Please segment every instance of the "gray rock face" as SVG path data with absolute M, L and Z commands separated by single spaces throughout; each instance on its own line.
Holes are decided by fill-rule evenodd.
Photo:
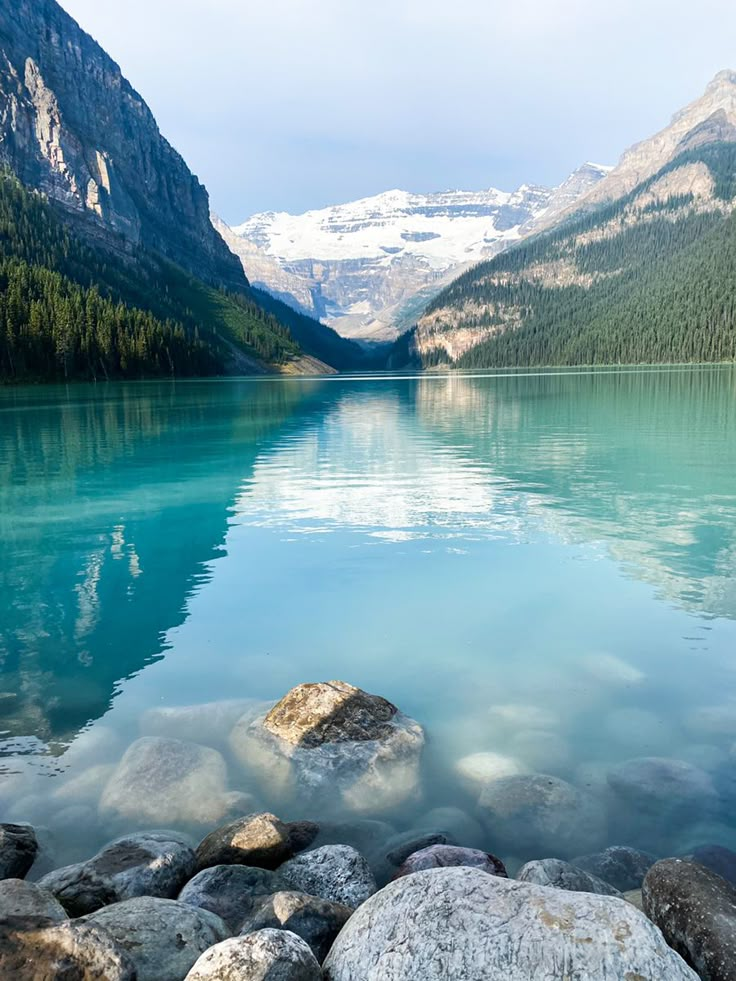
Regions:
M 0 6 L 0 162 L 10 165 L 24 183 L 40 189 L 77 219 L 84 231 L 118 249 L 123 248 L 117 234 L 132 248 L 141 245 L 157 250 L 202 279 L 241 288 L 246 282 L 239 263 L 210 224 L 208 194 L 177 153 L 162 136 L 147 105 L 123 77 L 117 65 L 54 0 L 21 0 Z
M 0 977 L 14 981 L 85 981 L 138 981 L 133 963 L 127 953 L 115 943 L 106 931 L 95 926 L 78 922 L 67 922 L 50 925 L 42 924 L 33 919 L 19 920 L 0 924 Z
M 603 808 L 598 800 L 561 779 L 548 775 L 536 774 L 513 776 L 499 779 L 486 787 L 479 798 L 480 815 L 493 841 L 515 853 L 555 853 L 567 858 L 586 850 L 594 850 L 604 839 L 606 823 Z
M 241 933 L 245 934 L 264 929 L 278 929 L 290 931 L 303 939 L 309 946 L 320 964 L 324 960 L 338 934 L 354 911 L 346 905 L 321 899 L 301 892 L 284 891 L 262 898 L 241 925 Z
M 419 761 L 424 742 L 423 730 L 415 721 L 405 716 L 386 700 L 339 681 L 301 685 L 292 690 L 266 714 L 253 719 L 247 714 L 233 729 L 230 739 L 231 749 L 248 771 L 257 777 L 270 797 L 277 796 L 284 802 L 298 801 L 300 808 L 319 809 L 320 813 L 339 802 L 341 809 L 375 813 L 392 808 L 419 795 Z
M 736 852 L 719 845 L 703 845 L 695 848 L 689 858 L 714 872 L 732 884 L 736 886 Z
M 280 867 L 279 874 L 290 888 L 351 907 L 356 908 L 376 891 L 376 882 L 367 862 L 353 847 L 340 845 L 329 845 L 300 854 Z
M 479 850 L 450 845 L 433 845 L 410 854 L 400 866 L 395 874 L 394 879 L 428 869 L 448 867 L 469 867 L 476 868 L 489 874 L 507 877 L 507 873 L 503 862 L 495 856 Z
M 492 876 L 475 869 L 454 868 L 425 871 L 396 880 L 371 898 L 352 916 L 338 937 L 323 966 L 326 981 L 365 981 L 366 977 L 388 981 L 445 981 L 450 978 L 477 981 L 499 978 L 505 981 L 559 981 L 562 977 L 606 981 L 696 981 L 696 975 L 664 941 L 658 930 L 635 907 L 616 898 L 566 892 Z
M 643 908 L 651 920 L 659 927 L 668 943 L 690 963 L 704 981 L 734 981 L 736 977 L 736 889 L 720 876 L 696 863 L 678 859 L 665 859 L 652 866 L 645 877 L 642 892 Z
M 523 866 L 517 873 L 516 880 L 569 891 L 580 892 L 602 895 L 621 896 L 621 892 L 612 885 L 589 873 L 569 863 L 556 859 L 544 859 L 530 862 Z
M 32 866 L 38 852 L 38 842 L 34 831 L 30 826 L 5 823 L 0 825 L 0 879 L 11 878 L 24 878 Z
M 610 884 L 622 892 L 639 889 L 646 873 L 657 859 L 652 854 L 626 846 L 612 846 L 601 852 L 573 858 L 571 864 Z
M 107 845 L 89 861 L 57 870 L 43 877 L 39 884 L 54 894 L 69 914 L 75 917 L 93 912 L 103 906 L 140 896 L 174 898 L 195 870 L 194 851 L 183 839 L 171 832 L 148 832 L 122 837 Z
M 260 898 L 275 893 L 286 886 L 278 872 L 238 865 L 218 865 L 202 871 L 187 883 L 178 897 L 180 902 L 211 911 L 223 919 L 233 933 L 240 932 L 242 924 Z
M 220 918 L 211 912 L 168 899 L 141 897 L 114 904 L 87 916 L 81 922 L 103 928 L 121 948 L 127 951 L 136 971 L 136 981 L 182 981 L 203 951 L 229 936 L 227 928 Z
M 10 917 L 19 917 L 47 919 L 54 922 L 61 922 L 68 919 L 67 913 L 56 899 L 52 893 L 36 884 L 19 879 L 5 879 L 0 882 L 0 920 L 6 920 Z
M 140 826 L 142 822 L 161 825 L 212 825 L 227 816 L 231 803 L 226 790 L 226 766 L 223 757 L 216 750 L 183 741 L 156 737 L 142 737 L 129 747 L 104 790 L 100 803 L 100 814 L 103 819 L 115 819 Z
M 213 831 L 202 840 L 196 851 L 197 867 L 201 869 L 220 864 L 238 864 L 273 869 L 291 857 L 294 851 L 292 840 L 292 829 L 272 814 L 266 812 L 247 815 Z
M 321 981 L 322 975 L 319 965 L 309 948 L 303 940 L 289 931 L 264 929 L 248 935 L 227 940 L 213 947 L 202 955 L 187 976 L 186 981 Z

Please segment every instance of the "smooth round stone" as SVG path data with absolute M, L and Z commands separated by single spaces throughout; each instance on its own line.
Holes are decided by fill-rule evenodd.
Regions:
M 275 929 L 288 930 L 300 937 L 309 945 L 319 963 L 323 961 L 340 931 L 352 914 L 352 908 L 300 892 L 282 891 L 255 901 L 252 911 L 241 924 L 240 933 L 245 934 L 264 929 Z
M 621 892 L 609 883 L 567 862 L 557 859 L 545 859 L 532 861 L 524 865 L 518 872 L 516 878 L 521 881 L 564 890 L 602 895 L 620 896 Z
M 43 918 L 56 922 L 61 922 L 68 919 L 67 913 L 56 899 L 52 893 L 35 883 L 28 882 L 24 880 L 11 878 L 0 881 L 0 919 L 4 920 L 10 917 L 28 917 Z
M 28 825 L 4 823 L 0 825 L 0 879 L 11 878 L 24 878 L 32 866 L 38 852 L 38 842 L 34 829 Z
M 185 885 L 178 897 L 180 902 L 210 911 L 222 918 L 233 933 L 240 931 L 243 921 L 251 912 L 255 904 L 261 897 L 270 895 L 285 888 L 285 883 L 278 872 L 239 865 L 218 865 L 201 871 Z
M 298 855 L 280 867 L 278 871 L 289 888 L 356 908 L 377 890 L 376 881 L 365 858 L 352 847 L 341 845 L 328 845 Z
M 457 761 L 454 768 L 462 784 L 468 791 L 477 795 L 486 784 L 503 777 L 516 775 L 526 771 L 523 765 L 514 758 L 497 753 L 484 751 L 474 753 L 464 757 Z
M 299 937 L 290 931 L 265 929 L 243 936 L 229 939 L 212 947 L 201 956 L 187 976 L 186 981 L 321 981 L 322 975 L 319 964 L 307 944 Z
M 128 952 L 137 972 L 137 981 L 182 981 L 202 953 L 229 935 L 228 929 L 223 921 L 213 913 L 173 900 L 143 897 L 112 904 L 78 921 L 102 927 L 118 945 Z
M 69 914 L 75 917 L 90 913 L 107 905 L 140 896 L 174 898 L 194 871 L 194 852 L 185 839 L 172 832 L 145 832 L 119 838 L 104 847 L 91 859 L 85 862 L 55 870 L 42 878 L 39 884 L 53 893 Z
M 0 977 L 9 981 L 140 981 L 130 956 L 112 938 L 104 929 L 78 921 L 67 921 L 51 925 L 33 918 L 0 923 Z
M 649 979 L 653 981 L 697 981 L 696 975 L 666 944 L 658 930 L 634 906 L 614 897 L 570 892 L 504 879 L 470 868 L 445 868 L 416 873 L 392 882 L 358 909 L 341 931 L 322 967 L 327 981 L 446 981 L 451 978 L 466 981 L 529 981 L 533 979 Z
M 475 849 L 449 845 L 432 845 L 409 855 L 400 866 L 393 878 L 397 878 L 433 868 L 456 867 L 460 866 L 476 868 L 489 874 L 506 877 L 507 873 L 503 862 L 498 858 L 488 853 Z
M 203 839 L 196 850 L 197 867 L 201 869 L 222 864 L 236 864 L 274 869 L 293 855 L 290 828 L 276 816 L 267 812 L 248 814 L 214 830 Z
M 571 864 L 610 884 L 622 892 L 639 889 L 648 870 L 657 859 L 650 853 L 626 846 L 612 846 L 601 852 L 573 858 Z
M 716 804 L 716 796 L 711 778 L 702 770 L 684 761 L 660 757 L 644 757 L 626 761 L 610 769 L 608 775 L 608 785 L 621 803 L 630 809 L 634 819 L 638 816 L 658 818 L 669 822 L 687 820 L 711 809 Z
M 550 775 L 538 774 L 504 778 L 489 785 L 481 794 L 479 805 L 481 817 L 493 841 L 515 853 L 527 854 L 554 853 L 567 858 L 587 848 L 592 851 L 604 841 L 606 829 L 606 817 L 600 801 L 563 780 Z
M 679 859 L 665 859 L 653 865 L 645 877 L 642 890 L 643 906 L 646 913 L 662 932 L 667 942 L 687 960 L 702 978 L 714 981 L 736 981 L 736 890 L 732 884 L 700 864 Z

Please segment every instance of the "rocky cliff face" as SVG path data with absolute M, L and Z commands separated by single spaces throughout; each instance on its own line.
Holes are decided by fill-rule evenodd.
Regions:
M 238 289 L 247 286 L 241 266 L 209 222 L 208 194 L 180 156 L 162 136 L 146 103 L 124 78 L 116 64 L 54 0 L 15 0 L 0 3 L 0 163 L 11 168 L 26 185 L 42 191 L 88 234 L 114 248 L 131 251 L 141 245 L 161 253 L 204 280 Z
M 464 269 L 507 248 L 535 229 L 541 218 L 569 205 L 604 177 L 609 168 L 587 163 L 555 190 L 527 184 L 510 193 L 492 189 L 478 192 L 454 191 L 423 195 L 397 190 L 346 204 L 295 215 L 270 212 L 254 216 L 225 235 L 230 246 L 241 258 L 248 276 L 257 284 L 282 299 L 321 318 L 345 336 L 371 341 L 391 340 L 413 322 L 412 317 L 427 300 Z

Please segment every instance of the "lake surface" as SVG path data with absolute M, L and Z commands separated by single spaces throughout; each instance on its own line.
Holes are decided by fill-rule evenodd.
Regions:
M 607 770 L 633 757 L 681 759 L 707 774 L 717 798 L 683 818 L 663 847 L 682 850 L 702 840 L 735 846 L 733 794 L 736 730 L 736 368 L 695 367 L 680 369 L 364 378 L 220 380 L 0 391 L 0 801 L 5 820 L 27 820 L 50 828 L 65 859 L 112 837 L 96 806 L 105 782 L 126 746 L 150 729 L 151 709 L 238 699 L 276 700 L 298 682 L 339 678 L 387 697 L 427 730 L 422 795 L 388 815 L 396 826 L 421 824 L 421 814 L 436 806 L 459 806 L 473 817 L 479 787 L 457 772 L 457 761 L 482 750 L 512 758 L 522 770 L 550 773 L 605 799 Z M 227 758 L 229 789 L 255 792 L 260 806 L 277 806 L 227 753 L 227 733 L 200 732 L 193 721 L 184 735 L 216 746 Z M 295 801 L 290 818 L 304 817 Z

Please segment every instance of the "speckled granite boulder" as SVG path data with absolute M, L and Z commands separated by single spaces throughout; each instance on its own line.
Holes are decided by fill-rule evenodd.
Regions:
M 196 850 L 197 869 L 223 864 L 236 864 L 273 869 L 294 855 L 291 829 L 276 816 L 267 812 L 248 814 L 214 830 L 203 839 Z
M 612 885 L 589 873 L 567 862 L 557 859 L 545 859 L 532 861 L 524 865 L 517 873 L 516 880 L 564 890 L 602 895 L 621 896 L 621 892 Z
M 20 918 L 0 924 L 0 978 L 10 981 L 141 981 L 129 956 L 103 928 L 78 921 L 70 921 L 48 925 L 48 921 Z
M 270 929 L 288 930 L 300 937 L 307 943 L 320 963 L 324 960 L 338 934 L 354 911 L 350 907 L 296 891 L 281 891 L 256 901 L 252 911 L 241 924 L 241 933 L 246 934 L 257 930 Z
M 603 851 L 571 859 L 571 864 L 609 883 L 622 892 L 641 888 L 645 874 L 657 859 L 650 853 L 626 846 L 611 846 Z
M 355 908 L 376 891 L 376 882 L 366 860 L 352 846 L 328 845 L 311 851 L 302 853 L 280 867 L 278 872 L 289 888 Z
M 20 879 L 5 879 L 0 882 L 0 920 L 16 917 L 36 918 L 57 922 L 62 922 L 68 919 L 67 913 L 51 892 L 37 884 Z
M 188 882 L 179 895 L 179 901 L 193 906 L 211 911 L 223 919 L 233 934 L 239 932 L 243 921 L 260 899 L 286 888 L 286 883 L 278 872 L 239 865 L 218 865 L 203 870 Z
M 290 931 L 265 929 L 247 935 L 227 940 L 212 947 L 201 956 L 187 976 L 186 981 L 321 981 L 322 975 L 319 964 L 305 942 Z
M 479 850 L 451 845 L 438 844 L 416 851 L 409 855 L 399 867 L 394 876 L 396 878 L 433 868 L 454 867 L 469 867 L 476 868 L 489 874 L 507 877 L 507 873 L 503 862 L 498 858 L 488 853 Z

